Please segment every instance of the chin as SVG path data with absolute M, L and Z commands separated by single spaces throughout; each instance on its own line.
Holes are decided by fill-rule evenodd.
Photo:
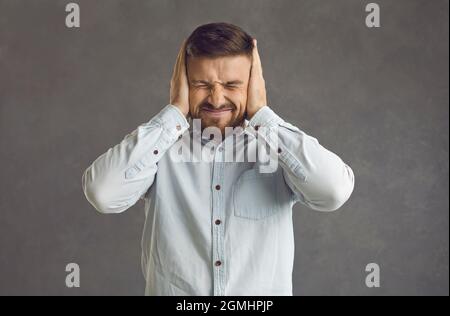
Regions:
M 216 127 L 222 130 L 223 129 L 227 126 L 229 126 L 230 125 L 228 120 L 216 120 L 206 119 L 202 119 L 202 126 L 203 128 L 210 127 Z
M 202 122 L 202 126 L 207 127 L 215 126 L 216 127 L 220 128 L 231 125 L 232 121 L 232 120 L 230 117 L 214 118 L 209 117 L 205 116 L 202 115 L 201 118 Z

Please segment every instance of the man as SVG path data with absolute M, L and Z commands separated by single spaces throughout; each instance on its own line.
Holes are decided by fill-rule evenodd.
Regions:
M 170 102 L 157 115 L 125 137 L 121 142 L 96 159 L 83 175 L 82 181 L 85 194 L 90 203 L 101 213 L 121 213 L 141 199 L 145 200 L 146 220 L 142 241 L 142 266 L 146 282 L 146 295 L 292 295 L 292 274 L 294 255 L 294 240 L 292 214 L 292 207 L 297 201 L 314 210 L 331 211 L 338 209 L 349 199 L 354 187 L 354 172 L 338 156 L 321 146 L 317 140 L 281 118 L 267 105 L 265 83 L 256 41 L 240 28 L 226 23 L 213 23 L 198 27 L 183 44 L 178 54 L 170 86 Z M 194 155 L 195 147 L 205 149 L 196 161 L 192 160 L 174 161 L 180 150 Z M 231 157 L 239 156 L 239 149 L 245 149 L 244 159 L 231 161 L 224 159 L 228 148 L 233 148 Z M 278 161 L 275 168 L 261 168 L 274 160 Z M 195 131 L 195 122 L 200 122 L 202 135 Z M 260 158 L 267 150 L 269 158 L 264 164 Z M 206 152 L 212 153 L 209 160 L 204 158 Z M 232 135 L 226 132 L 233 127 Z

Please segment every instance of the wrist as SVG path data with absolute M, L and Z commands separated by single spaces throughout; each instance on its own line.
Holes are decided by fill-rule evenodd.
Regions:
M 181 106 L 175 103 L 170 103 L 175 107 L 186 117 L 187 117 L 189 112 L 189 108 L 185 106 Z
M 264 105 L 259 107 L 255 109 L 253 109 L 247 110 L 247 119 L 250 120 L 252 119 L 257 112 L 266 106 L 267 105 Z

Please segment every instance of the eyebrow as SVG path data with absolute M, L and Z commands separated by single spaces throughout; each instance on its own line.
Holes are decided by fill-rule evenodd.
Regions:
M 230 85 L 243 84 L 243 81 L 239 80 L 231 80 L 233 81 L 228 81 L 224 84 L 226 85 Z M 192 84 L 208 84 L 209 86 L 210 82 L 203 80 L 194 80 L 193 79 Z

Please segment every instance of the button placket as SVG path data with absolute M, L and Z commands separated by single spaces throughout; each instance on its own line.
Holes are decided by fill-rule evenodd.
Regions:
M 215 296 L 224 296 L 224 244 L 223 246 L 224 239 L 223 234 L 224 232 L 222 222 L 219 218 L 223 218 L 223 201 L 224 203 L 222 183 L 224 170 L 223 169 L 224 165 L 220 162 L 215 161 L 219 157 L 215 156 L 213 168 L 213 186 L 212 190 L 213 198 L 213 203 L 212 218 L 214 222 L 213 237 L 213 256 L 212 260 L 213 268 L 213 277 L 214 281 L 213 288 Z

